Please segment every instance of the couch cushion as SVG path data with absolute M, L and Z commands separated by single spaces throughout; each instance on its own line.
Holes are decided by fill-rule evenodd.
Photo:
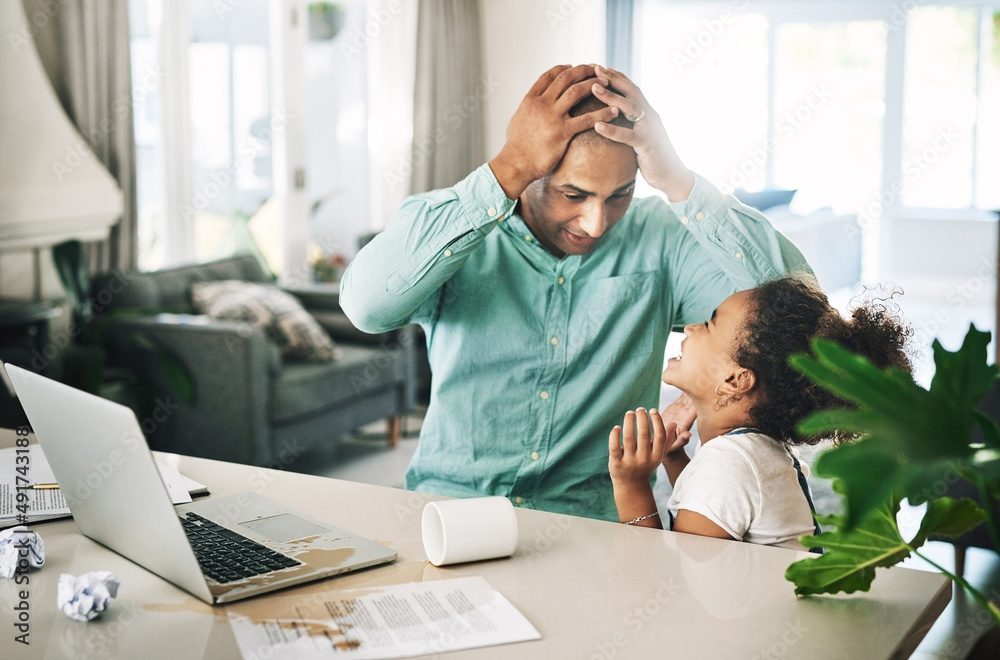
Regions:
M 337 350 L 327 334 L 293 297 L 274 286 L 234 280 L 222 280 L 209 282 L 196 282 L 191 285 L 191 300 L 196 310 L 216 319 L 242 321 L 263 329 L 278 344 L 285 358 L 327 361 L 336 357 Z
M 184 266 L 149 272 L 119 271 L 97 274 L 91 281 L 91 295 L 98 307 L 95 311 L 101 312 L 125 308 L 139 308 L 161 312 L 184 313 L 195 312 L 189 299 L 192 282 L 219 280 L 240 280 L 263 283 L 272 281 L 255 257 L 247 254 L 206 263 Z
M 273 382 L 271 422 L 279 423 L 314 414 L 322 410 L 335 408 L 343 402 L 364 397 L 370 393 L 404 381 L 406 352 L 400 349 L 376 348 L 342 345 L 340 357 L 334 362 L 323 364 L 286 364 Z

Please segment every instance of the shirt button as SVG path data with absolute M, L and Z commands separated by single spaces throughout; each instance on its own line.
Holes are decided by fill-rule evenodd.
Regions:
M 736 252 L 734 255 L 737 259 L 741 259 L 743 258 L 743 254 L 740 252 Z
M 491 217 L 492 217 L 496 216 L 497 212 L 495 208 L 491 207 L 487 210 L 487 214 Z
M 514 502 L 519 505 L 523 504 L 524 500 L 521 496 L 517 496 L 515 497 L 514 498 Z
M 566 279 L 562 276 L 561 276 L 557 279 L 557 283 L 560 285 L 564 284 L 565 280 Z
M 559 340 L 557 337 L 553 337 L 550 339 L 550 343 L 554 346 L 557 346 L 559 342 Z
M 699 212 L 696 213 L 695 218 L 698 220 L 703 220 L 704 218 L 704 213 L 699 211 Z
M 549 396 L 549 393 L 546 391 L 542 391 L 540 394 L 540 398 L 544 400 L 547 400 Z
M 531 460 L 536 461 L 540 458 L 538 452 L 531 452 L 530 456 Z
M 452 253 L 450 249 L 448 249 L 444 251 L 444 255 L 445 257 L 449 257 L 453 254 Z
M 680 222 L 685 225 L 686 225 L 689 223 L 689 219 L 685 216 L 683 216 L 680 218 Z
M 525 241 L 530 242 L 532 241 L 532 237 L 529 235 L 525 235 L 524 237 Z

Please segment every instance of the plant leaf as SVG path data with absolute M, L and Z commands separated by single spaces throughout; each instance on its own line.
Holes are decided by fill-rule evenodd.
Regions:
M 986 447 L 1000 449 L 1000 430 L 975 410 L 981 398 L 996 384 L 997 367 L 986 363 L 986 349 L 990 334 L 971 327 L 960 350 L 954 353 L 944 350 L 937 341 L 934 346 L 936 370 L 930 390 L 919 387 L 908 373 L 898 369 L 879 369 L 869 361 L 829 341 L 818 339 L 812 342 L 814 356 L 796 355 L 790 364 L 820 386 L 853 405 L 847 408 L 819 411 L 805 418 L 798 429 L 807 435 L 820 435 L 837 430 L 860 433 L 864 439 L 831 449 L 818 457 L 815 473 L 843 480 L 845 488 L 847 528 L 856 524 L 896 491 L 916 504 L 939 496 L 952 475 L 985 474 L 990 492 L 1000 491 L 1000 464 L 993 455 L 974 459 L 980 449 L 969 442 L 974 423 L 982 428 Z
M 957 500 L 945 497 L 930 502 L 915 537 L 908 543 L 901 537 L 896 518 L 901 500 L 898 495 L 893 495 L 872 510 L 853 528 L 847 529 L 844 516 L 836 515 L 817 517 L 821 524 L 836 525 L 836 530 L 799 539 L 805 547 L 823 547 L 828 550 L 824 555 L 795 562 L 786 569 L 786 578 L 796 584 L 795 593 L 799 595 L 863 591 L 868 591 L 875 576 L 875 568 L 893 566 L 906 558 L 932 536 L 956 537 L 976 527 L 985 520 L 986 514 L 972 499 Z M 844 490 L 843 482 L 837 482 L 838 490 Z
M 863 591 L 868 591 L 875 576 L 875 568 L 893 565 L 909 556 L 910 550 L 899 534 L 896 518 L 900 503 L 900 497 L 891 496 L 869 512 L 859 523 L 848 530 L 845 517 L 840 515 L 816 516 L 821 524 L 837 526 L 836 530 L 802 538 L 800 542 L 807 547 L 824 547 L 828 551 L 820 556 L 797 561 L 788 567 L 784 576 L 795 584 L 795 594 L 800 595 Z
M 933 348 L 936 371 L 931 383 L 930 392 L 950 400 L 960 406 L 970 401 L 977 403 L 983 397 L 993 384 L 997 377 L 996 365 L 987 365 L 987 349 L 990 339 L 990 333 L 976 330 L 971 324 L 960 351 L 954 352 L 946 351 L 936 339 L 933 343 Z
M 966 498 L 958 500 L 948 497 L 943 497 L 929 503 L 916 536 L 909 544 L 915 549 L 921 545 L 931 536 L 938 536 L 950 538 L 955 538 L 975 528 L 986 520 L 986 512 L 973 500 Z

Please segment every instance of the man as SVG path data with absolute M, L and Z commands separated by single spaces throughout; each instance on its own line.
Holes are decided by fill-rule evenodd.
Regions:
M 705 321 L 727 295 L 806 265 L 800 253 L 756 212 L 723 194 L 682 165 L 656 113 L 630 79 L 609 68 L 556 66 L 539 77 L 509 123 L 506 143 L 497 156 L 454 187 L 410 197 L 384 231 L 359 253 L 343 278 L 340 303 L 361 330 L 379 333 L 414 321 L 425 328 L 433 376 L 431 398 L 417 450 L 406 476 L 407 488 L 455 496 L 504 495 L 520 506 L 617 521 L 608 469 L 607 434 L 629 408 L 657 403 L 665 343 L 672 326 Z M 670 200 L 669 206 L 657 197 L 632 201 L 637 170 Z

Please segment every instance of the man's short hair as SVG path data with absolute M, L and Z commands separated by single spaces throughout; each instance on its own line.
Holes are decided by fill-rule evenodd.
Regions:
M 592 94 L 589 94 L 570 109 L 569 114 L 572 118 L 608 107 L 605 103 Z M 631 129 L 635 123 L 625 118 L 625 113 L 620 111 L 618 115 L 606 123 L 621 127 Z M 586 136 L 585 139 L 589 139 L 591 135 L 607 139 L 609 139 L 597 133 L 595 129 L 591 128 L 578 134 L 578 136 Z M 613 93 L 621 95 L 622 94 L 609 85 L 607 88 Z M 596 82 L 597 78 L 591 78 Z

